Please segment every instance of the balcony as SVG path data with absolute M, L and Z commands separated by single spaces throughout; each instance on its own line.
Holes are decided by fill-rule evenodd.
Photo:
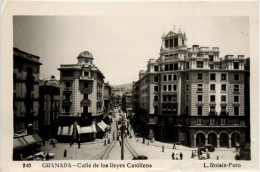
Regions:
M 211 111 L 210 113 L 209 111 L 209 116 L 217 116 L 217 112 L 213 111 Z
M 228 112 L 222 111 L 220 112 L 220 116 L 228 116 L 230 114 Z
M 63 100 L 63 104 L 71 104 L 72 103 L 71 99 L 66 98 Z
M 89 81 L 93 81 L 95 79 L 93 77 L 87 76 L 80 76 L 80 80 Z
M 85 87 L 81 88 L 81 91 L 84 93 L 91 93 L 92 91 L 92 89 L 90 88 L 83 88 Z
M 72 88 L 70 87 L 66 87 L 65 86 L 64 91 L 68 91 L 71 92 L 72 90 Z
M 85 98 L 81 101 L 81 105 L 84 106 L 84 105 L 89 106 L 91 104 L 91 100 Z

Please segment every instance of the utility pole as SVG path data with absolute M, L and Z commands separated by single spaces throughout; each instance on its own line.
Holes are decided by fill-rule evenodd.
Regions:
M 121 132 L 121 160 L 124 160 L 124 124 L 125 120 L 124 122 L 124 116 L 122 116 L 122 120 L 121 123 L 122 121 Z

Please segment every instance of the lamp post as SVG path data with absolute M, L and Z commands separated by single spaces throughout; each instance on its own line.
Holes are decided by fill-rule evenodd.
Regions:
M 121 132 L 121 160 L 124 160 L 124 135 L 125 123 L 124 116 L 122 116 L 122 120 L 121 123 L 122 121 Z

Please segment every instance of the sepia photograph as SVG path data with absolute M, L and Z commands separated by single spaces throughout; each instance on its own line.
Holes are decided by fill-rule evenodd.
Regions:
M 56 160 L 93 159 L 124 160 L 141 159 L 204 160 L 211 159 L 250 160 L 250 99 L 249 95 L 250 69 L 249 38 L 249 17 L 177 17 L 171 16 L 162 20 L 158 17 L 109 17 L 13 16 L 14 46 L 13 52 L 14 112 L 14 135 L 13 160 Z M 112 64 L 106 65 L 109 60 Z M 135 33 L 130 33 L 133 28 Z
M 57 170 L 122 171 L 198 171 L 221 170 L 227 171 L 240 170 L 257 170 L 259 157 L 259 92 L 258 77 L 259 27 L 257 3 L 235 2 L 224 3 L 216 2 L 93 2 L 14 2 L 2 4 L 1 51 L 1 130 L 1 167 L 5 172 L 11 169 L 26 171 L 30 170 L 41 171 Z

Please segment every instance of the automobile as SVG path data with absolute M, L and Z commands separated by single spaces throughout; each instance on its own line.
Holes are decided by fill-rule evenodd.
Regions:
M 215 150 L 215 149 L 211 144 L 207 144 L 203 147 L 198 147 L 198 152 L 201 152 L 199 151 L 203 152 L 207 152 L 207 150 L 210 152 L 214 152 Z
M 213 146 L 210 144 L 206 144 L 205 146 L 206 150 L 207 148 L 209 152 L 214 152 L 215 150 L 214 146 Z
M 134 157 L 133 160 L 147 160 L 148 158 L 149 157 L 142 155 L 137 156 L 139 157 Z

